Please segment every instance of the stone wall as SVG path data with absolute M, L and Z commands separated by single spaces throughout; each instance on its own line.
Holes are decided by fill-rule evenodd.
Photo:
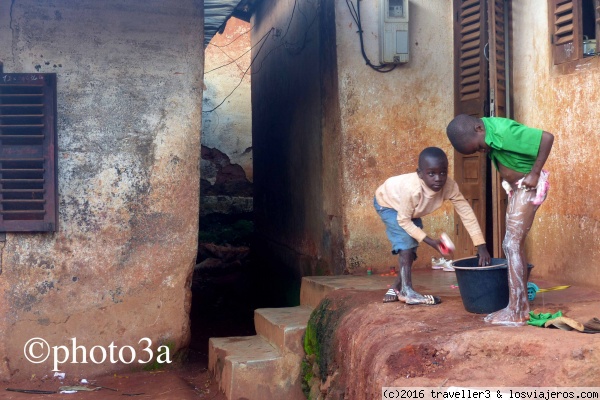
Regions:
M 209 229 L 212 220 L 219 221 L 218 215 L 247 219 L 252 211 L 252 186 L 253 172 L 252 127 L 250 90 L 251 70 L 250 38 L 252 34 L 250 24 L 236 18 L 230 18 L 222 34 L 216 34 L 206 48 L 205 54 L 204 101 L 201 174 L 201 217 L 210 216 L 201 225 L 202 232 Z
M 139 340 L 146 337 L 152 341 L 154 350 L 163 343 L 175 351 L 189 342 L 190 278 L 196 255 L 198 226 L 199 160 L 203 62 L 203 0 L 126 2 L 116 1 L 55 2 L 43 0 L 19 0 L 0 2 L 0 55 L 6 73 L 23 72 L 57 73 L 58 91 L 58 170 L 59 230 L 55 233 L 8 233 L 2 248 L 2 272 L 0 276 L 0 379 L 52 375 L 53 357 L 36 365 L 24 359 L 23 346 L 32 337 L 44 338 L 50 346 L 71 345 L 73 337 L 82 346 L 131 346 L 137 350 L 139 359 L 149 358 L 141 349 L 148 344 Z M 68 374 L 84 373 L 88 376 L 124 368 L 139 368 L 142 364 L 91 363 L 66 363 L 58 368 Z

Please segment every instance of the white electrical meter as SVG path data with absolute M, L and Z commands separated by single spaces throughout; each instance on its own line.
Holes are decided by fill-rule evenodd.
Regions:
M 391 64 L 408 63 L 409 57 L 408 24 L 409 20 L 408 11 L 408 0 L 380 0 L 380 64 Z

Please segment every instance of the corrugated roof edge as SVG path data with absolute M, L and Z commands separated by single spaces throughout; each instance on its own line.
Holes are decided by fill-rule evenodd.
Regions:
M 216 33 L 222 33 L 228 18 L 233 17 L 249 22 L 252 14 L 259 0 L 205 0 L 204 5 L 204 46 L 205 48 Z

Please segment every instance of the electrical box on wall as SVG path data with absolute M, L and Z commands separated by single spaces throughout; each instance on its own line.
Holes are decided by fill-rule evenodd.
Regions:
M 408 31 L 409 19 L 408 8 L 409 0 L 380 0 L 380 64 L 394 64 L 407 63 L 409 59 L 409 50 Z

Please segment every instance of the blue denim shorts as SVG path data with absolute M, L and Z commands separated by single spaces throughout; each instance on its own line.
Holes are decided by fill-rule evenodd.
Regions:
M 399 226 L 397 218 L 397 211 L 394 209 L 380 206 L 377 202 L 376 198 L 374 198 L 374 207 L 384 223 L 386 228 L 386 234 L 392 246 L 392 254 L 397 254 L 401 250 L 406 250 L 418 247 L 419 242 L 409 235 L 403 228 Z M 423 227 L 421 218 L 411 219 L 415 225 L 422 229 Z

